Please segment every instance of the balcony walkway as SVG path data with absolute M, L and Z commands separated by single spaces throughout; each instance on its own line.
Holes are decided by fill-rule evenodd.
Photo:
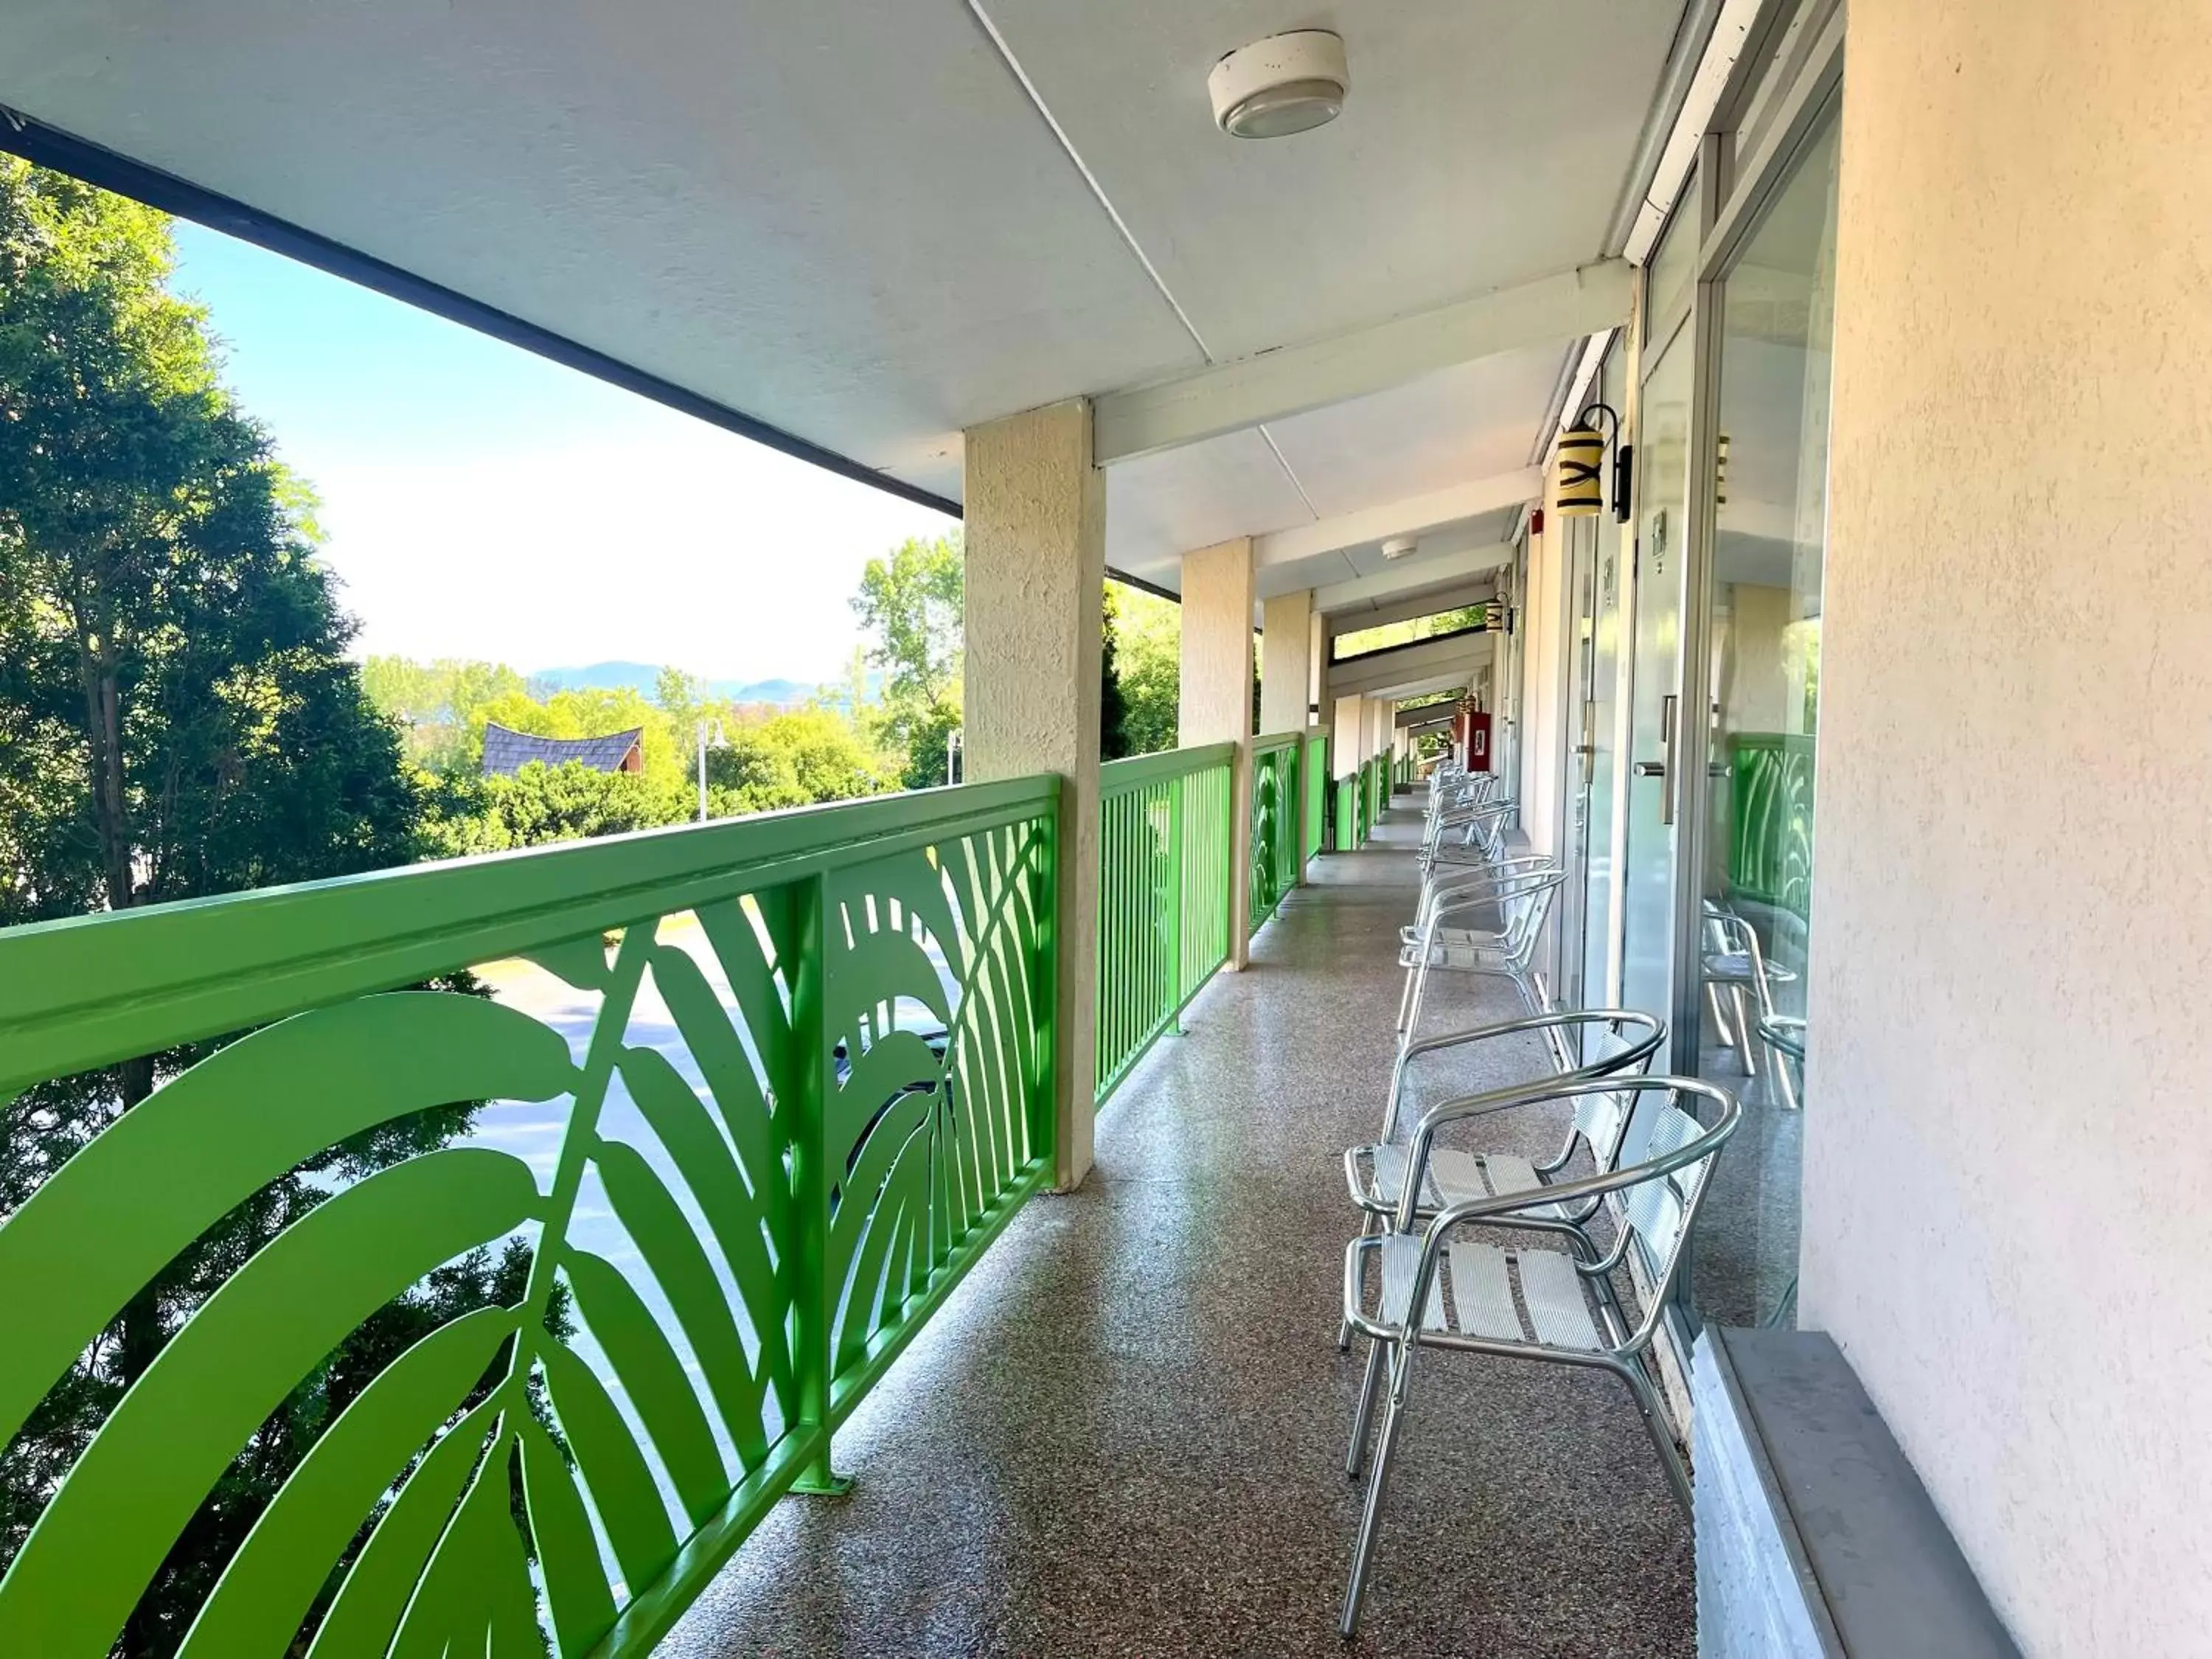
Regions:
M 1686 1656 L 1695 1652 L 1692 1541 L 1625 1392 L 1606 1376 L 1434 1355 L 1407 1429 L 1360 1640 L 1347 1649 L 1334 1627 L 1359 1495 L 1340 1468 L 1359 1366 L 1334 1348 L 1343 1247 L 1354 1225 L 1342 1193 L 1341 1149 L 1373 1135 L 1388 1069 L 1398 987 L 1393 934 L 1412 909 L 1413 814 L 1400 807 L 1367 851 L 1323 857 L 1257 940 L 1249 972 L 1217 977 L 1102 1114 L 1096 1170 L 1079 1194 L 1033 1202 L 840 1435 L 838 1463 L 858 1484 L 845 1499 L 790 1498 L 780 1506 L 660 1650 L 683 1656 Z M 1501 988 L 1437 1010 L 1458 1025 L 1516 1012 Z

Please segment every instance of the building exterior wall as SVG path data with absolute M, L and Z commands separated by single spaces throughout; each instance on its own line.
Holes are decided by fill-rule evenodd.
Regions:
M 2026 1653 L 2073 1658 L 2206 1651 L 2212 1628 L 2203 1510 L 2212 1487 L 2212 1271 L 2203 1245 L 2212 1167 L 2212 1096 L 2201 1054 L 2212 922 L 2212 502 L 2203 460 L 2212 445 L 2212 14 L 2178 0 L 2093 8 L 2071 0 L 1851 0 L 1845 73 L 1830 544 L 1824 629 L 1802 1316 L 1838 1336 Z

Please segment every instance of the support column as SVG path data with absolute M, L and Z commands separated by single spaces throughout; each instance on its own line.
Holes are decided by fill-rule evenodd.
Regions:
M 1092 1165 L 1096 1103 L 1094 1072 L 1099 854 L 1100 710 L 1105 500 L 1103 475 L 1092 464 L 1092 414 L 1088 400 L 1076 399 L 989 422 L 965 434 L 965 659 L 963 714 L 966 777 L 978 782 L 1052 771 L 1062 780 L 1053 1035 L 1058 1085 L 1056 1186 L 1064 1192 L 1079 1186 Z
M 1312 608 L 1312 590 L 1304 589 L 1263 601 L 1262 633 L 1261 733 L 1270 735 L 1290 732 L 1304 733 L 1310 724 L 1315 666 L 1313 651 L 1318 619 Z M 1299 782 L 1289 807 L 1298 819 L 1297 844 L 1303 850 L 1311 828 L 1305 822 L 1310 793 L 1302 779 L 1307 757 L 1303 735 L 1297 751 Z M 1304 861 L 1301 849 L 1297 880 L 1304 881 Z
M 1263 602 L 1261 731 L 1265 735 L 1306 729 L 1311 702 L 1313 620 L 1311 589 L 1272 598 Z
M 1241 538 L 1184 556 L 1182 562 L 1182 610 L 1179 741 L 1186 746 L 1232 741 L 1239 746 L 1232 770 L 1229 970 L 1242 970 L 1249 962 L 1250 862 L 1252 696 L 1255 670 L 1252 617 L 1255 601 L 1250 538 Z
M 1364 758 L 1362 745 L 1365 725 L 1364 698 L 1356 695 L 1336 698 L 1333 705 L 1331 757 L 1332 761 L 1331 799 L 1339 802 L 1339 819 L 1334 842 L 1334 850 L 1349 850 L 1355 845 L 1352 823 L 1342 811 L 1337 780 L 1355 775 Z

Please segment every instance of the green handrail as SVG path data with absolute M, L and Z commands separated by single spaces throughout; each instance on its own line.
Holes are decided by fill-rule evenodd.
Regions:
M 194 1241 L 305 1161 L 449 1102 L 558 1103 L 558 1150 L 535 1165 L 491 1144 L 438 1146 L 326 1193 L 231 1267 L 143 1368 L 61 1480 L 0 1580 L 0 1652 L 80 1659 L 105 1656 L 189 1521 L 278 1408 L 311 1426 L 325 1358 L 368 1317 L 459 1255 L 518 1237 L 528 1248 L 528 1286 L 514 1305 L 482 1307 L 439 1325 L 337 1403 L 200 1604 L 182 1659 L 285 1655 L 305 1627 L 316 1652 L 454 1651 L 539 1659 L 545 1629 L 562 1656 L 646 1654 L 787 1488 L 832 1486 L 831 1435 L 1054 1166 L 1059 782 L 1052 777 L 943 790 L 22 927 L 0 933 L 0 1095 L 151 1056 L 156 1086 L 51 1175 L 0 1227 L 0 1443 L 8 1442 Z M 496 962 L 492 983 L 538 985 L 535 995 L 402 988 Z M 562 1291 L 582 1323 L 559 1335 L 545 1317 Z
M 1291 732 L 1258 738 L 1253 741 L 1252 811 L 1249 854 L 1249 932 L 1254 935 L 1274 912 L 1285 894 L 1297 884 L 1302 862 L 1298 850 L 1298 816 L 1301 794 L 1298 771 L 1304 747 L 1303 733 Z
M 1100 872 L 1097 955 L 1096 1084 L 1102 1106 L 1160 1034 L 1171 1028 L 1180 1011 L 1228 957 L 1233 775 L 1237 747 L 1224 742 L 1110 763 L 1101 767 Z

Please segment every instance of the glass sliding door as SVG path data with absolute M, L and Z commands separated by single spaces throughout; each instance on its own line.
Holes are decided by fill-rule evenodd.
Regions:
M 1626 590 L 1624 562 L 1632 546 L 1632 532 L 1607 514 L 1597 520 L 1588 617 L 1588 687 L 1576 735 L 1583 805 L 1585 857 L 1582 922 L 1582 980 L 1584 1006 L 1607 1006 L 1618 1001 L 1613 947 L 1617 863 L 1617 781 Z M 1617 412 L 1626 408 L 1627 343 L 1618 340 L 1606 362 L 1601 382 L 1602 400 Z M 1607 456 L 1605 477 L 1611 478 L 1612 456 Z
M 1601 994 L 1602 980 L 1595 994 L 1588 979 L 1584 945 L 1595 846 L 1591 811 L 1592 775 L 1589 769 L 1586 732 L 1569 754 L 1565 781 L 1565 880 L 1559 896 L 1557 1002 L 1563 1007 L 1586 1007 Z M 1593 696 L 1597 548 L 1605 527 L 1599 518 L 1574 518 L 1563 521 L 1571 605 L 1566 717 L 1571 732 L 1577 720 L 1586 720 Z
M 1746 1122 L 1720 1163 L 1694 1251 L 1693 1300 L 1700 1317 L 1729 1324 L 1786 1323 L 1794 1318 L 1802 1134 L 1806 1103 L 1798 1065 L 1806 1016 L 1803 989 L 1812 944 L 1811 884 L 1837 200 L 1838 132 L 1832 109 L 1808 136 L 1727 274 L 1719 311 L 1712 557 L 1703 658 L 1694 678 L 1708 711 L 1707 787 L 1703 791 L 1699 937 L 1688 957 L 1698 978 L 1697 1062 L 1699 1073 L 1740 1091 Z
M 1637 459 L 1632 678 L 1627 781 L 1625 792 L 1626 843 L 1622 872 L 1621 1000 L 1625 1006 L 1667 1017 L 1673 1006 L 1676 846 L 1674 756 L 1678 749 L 1678 695 L 1684 574 L 1687 562 L 1686 514 L 1693 362 L 1692 330 L 1685 325 L 1651 364 L 1642 390 Z

